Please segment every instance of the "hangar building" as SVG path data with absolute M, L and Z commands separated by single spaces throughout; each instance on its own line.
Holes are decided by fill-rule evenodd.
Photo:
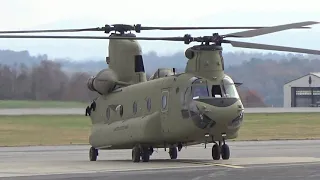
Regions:
M 313 72 L 301 77 L 291 81 L 285 84 L 283 89 L 284 93 L 284 107 L 312 107 L 316 106 L 320 107 L 320 72 Z

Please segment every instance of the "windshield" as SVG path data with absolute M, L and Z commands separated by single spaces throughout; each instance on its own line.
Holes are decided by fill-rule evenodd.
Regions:
M 192 84 L 192 93 L 193 97 L 208 97 L 209 95 L 209 94 L 207 86 L 206 81 L 200 80 L 202 79 L 199 79 L 195 80 Z
M 223 80 L 223 90 L 226 97 L 230 97 L 239 98 L 239 94 L 238 94 L 237 90 L 233 81 L 230 77 L 226 76 Z

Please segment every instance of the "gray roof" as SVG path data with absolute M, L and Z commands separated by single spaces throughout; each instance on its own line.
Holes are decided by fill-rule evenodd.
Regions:
M 320 78 L 320 72 L 311 72 L 309 73 Z
M 320 72 L 311 72 L 307 74 L 298 78 L 292 80 L 284 84 L 288 84 L 303 77 L 310 75 L 316 76 L 316 77 L 320 78 Z

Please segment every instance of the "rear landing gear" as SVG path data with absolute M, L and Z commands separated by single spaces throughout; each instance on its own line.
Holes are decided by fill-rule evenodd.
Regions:
M 137 145 L 133 147 L 132 152 L 132 161 L 135 162 L 140 162 L 142 159 L 142 162 L 148 162 L 150 159 L 151 154 L 153 153 L 153 149 L 152 147 L 148 148 L 149 147 L 144 147 Z
M 132 153 L 132 161 L 135 162 L 140 162 L 140 147 L 139 146 L 135 146 L 134 148 L 133 146 Z
M 169 154 L 171 159 L 177 159 L 177 156 L 178 152 L 176 147 L 173 147 L 169 148 Z
M 96 149 L 93 147 L 91 147 L 89 151 L 89 157 L 90 161 L 96 161 L 97 159 L 98 153 L 98 149 Z

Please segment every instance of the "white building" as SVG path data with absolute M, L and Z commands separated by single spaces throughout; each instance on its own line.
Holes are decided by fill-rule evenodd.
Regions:
M 310 73 L 306 75 L 291 81 L 285 84 L 283 90 L 284 88 L 284 107 L 308 107 L 316 105 L 316 106 L 320 105 L 320 72 L 313 72 L 315 73 Z

